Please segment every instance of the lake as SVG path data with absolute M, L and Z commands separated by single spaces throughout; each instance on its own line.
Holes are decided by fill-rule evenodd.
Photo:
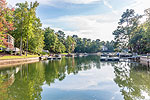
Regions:
M 99 56 L 86 56 L 88 57 L 70 58 L 63 58 L 62 60 L 52 61 L 43 61 L 35 63 L 16 66 L 15 67 L 3 68 L 0 69 L 0 99 L 3 100 L 150 100 L 150 69 L 147 67 L 135 62 L 101 62 Z

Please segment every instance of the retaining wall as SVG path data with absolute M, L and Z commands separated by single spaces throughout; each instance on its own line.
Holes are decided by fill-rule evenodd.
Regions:
M 39 61 L 39 57 L 36 57 L 32 58 L 26 58 L 14 59 L 0 60 L 0 68 L 3 67 L 13 66 L 22 64 L 31 63 L 38 62 Z

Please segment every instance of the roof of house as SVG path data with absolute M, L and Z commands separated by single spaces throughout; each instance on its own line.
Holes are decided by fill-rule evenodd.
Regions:
M 14 37 L 12 35 L 8 34 L 6 35 L 8 35 L 12 38 L 14 39 Z

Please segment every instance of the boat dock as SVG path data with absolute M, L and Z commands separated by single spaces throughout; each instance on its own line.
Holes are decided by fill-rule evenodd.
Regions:
M 140 63 L 149 67 L 150 65 L 150 57 L 148 56 L 141 56 L 140 59 Z
M 133 61 L 140 61 L 140 57 L 142 57 L 137 55 L 138 54 L 134 55 L 136 54 L 131 55 L 131 54 L 120 53 L 119 55 L 114 53 L 111 53 L 107 54 L 102 54 L 100 58 L 101 61 L 120 61 L 120 60 L 124 61 L 125 59 L 129 59 Z
M 48 57 L 47 60 L 61 60 L 61 57 Z
M 40 55 L 39 60 L 61 60 L 62 56 L 61 58 L 61 55 L 57 55 L 53 56 L 41 56 Z
M 119 57 L 102 57 L 101 56 L 100 61 L 119 61 L 120 60 Z

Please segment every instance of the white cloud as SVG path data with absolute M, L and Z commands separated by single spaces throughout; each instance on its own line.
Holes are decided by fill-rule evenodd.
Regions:
M 141 14 L 143 14 L 145 9 L 150 8 L 150 0 L 133 0 L 132 4 L 129 5 L 124 8 L 124 9 L 128 9 L 126 8 L 130 9 L 134 9 L 136 13 Z
M 29 2 L 33 2 L 37 1 L 41 4 L 54 6 L 52 3 L 52 1 L 55 1 L 53 0 L 5 0 L 9 3 L 7 4 L 12 4 L 10 5 L 15 6 L 16 3 L 22 3 L 26 1 Z
M 67 3 L 80 4 L 88 4 L 98 1 L 102 1 L 100 0 L 63 0 Z
M 104 1 L 104 5 L 105 5 L 111 9 L 112 9 L 112 7 L 106 0 L 102 0 Z
M 106 6 L 111 9 L 114 14 L 118 14 L 118 12 L 113 9 L 112 5 L 109 4 L 107 0 L 103 0 L 105 6 Z
M 113 80 L 115 76 L 114 77 L 113 68 L 111 66 L 105 65 L 107 66 L 104 66 L 101 70 L 94 68 L 90 70 L 84 71 L 79 72 L 77 75 L 68 75 L 64 80 L 60 82 L 61 81 L 55 81 L 55 84 L 51 84 L 51 85 L 52 86 L 47 88 L 55 88 L 63 90 L 102 90 L 109 91 L 111 90 L 115 92 L 115 91 L 119 89 L 117 85 L 116 86 Z M 47 86 L 48 85 L 44 85 L 44 87 L 47 87 Z M 107 72 L 107 76 L 106 74 Z
M 55 19 L 48 19 L 43 22 L 46 23 L 44 22 L 49 23 L 51 24 L 52 22 L 53 24 L 60 23 L 65 23 L 61 25 L 59 25 L 59 28 L 63 29 L 63 27 L 67 28 L 68 30 L 64 30 L 65 31 L 71 35 L 74 33 L 75 34 L 80 35 L 78 36 L 83 37 L 95 39 L 107 40 L 111 40 L 113 39 L 112 32 L 112 31 L 116 29 L 118 18 L 115 14 L 111 13 L 107 14 L 95 15 L 79 16 L 66 16 Z M 56 26 L 51 26 L 54 27 L 58 27 Z M 68 29 L 72 29 L 74 30 L 70 30 Z
M 54 6 L 58 7 L 56 5 L 59 3 L 64 3 L 62 2 L 66 3 L 77 4 L 90 4 L 98 1 L 102 1 L 100 0 L 7 0 L 8 4 L 12 4 L 10 5 L 15 6 L 16 3 L 26 2 L 24 1 L 32 2 L 37 1 L 41 4 L 53 6 Z
M 76 4 L 89 4 L 94 3 L 100 1 L 102 1 L 104 4 L 106 6 L 112 10 L 112 13 L 107 13 L 96 15 L 87 15 L 83 16 L 79 15 L 71 16 L 62 16 L 58 18 L 52 19 L 42 20 L 44 28 L 49 26 L 53 28 L 57 31 L 58 29 L 61 30 L 65 31 L 67 35 L 77 34 L 78 36 L 83 37 L 94 39 L 96 39 L 98 38 L 102 40 L 112 40 L 113 38 L 112 32 L 116 29 L 117 25 L 117 21 L 118 22 L 120 18 L 122 13 L 127 9 L 135 9 L 136 13 L 143 14 L 145 9 L 149 8 L 150 0 L 131 0 L 129 5 L 126 6 L 126 7 L 115 10 L 114 10 L 112 6 L 108 1 L 109 0 L 37 0 L 42 4 L 55 6 L 57 5 L 56 2 L 58 3 L 60 2 Z M 26 0 L 8 0 L 6 1 L 13 5 L 17 2 L 25 2 Z M 36 0 L 27 0 L 28 2 L 34 1 Z M 116 5 L 118 5 L 117 3 Z

